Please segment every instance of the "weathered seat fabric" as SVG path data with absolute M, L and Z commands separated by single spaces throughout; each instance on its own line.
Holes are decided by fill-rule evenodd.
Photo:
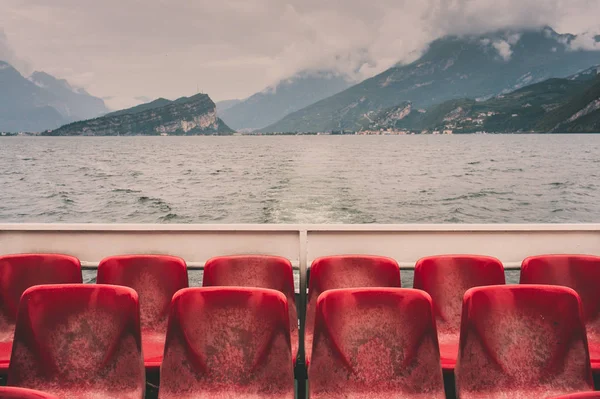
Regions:
M 592 368 L 594 372 L 600 372 L 600 257 L 585 255 L 543 255 L 526 258 L 522 263 L 520 284 L 545 284 L 566 286 L 575 290 L 581 298 L 586 326 Z
M 180 398 L 203 398 L 224 399 L 228 398 L 251 399 L 267 398 L 271 399 L 294 398 L 294 381 L 289 328 L 289 316 L 286 297 L 281 292 L 269 289 L 230 287 L 209 287 L 205 288 L 190 288 L 179 291 L 173 298 L 169 320 L 164 357 L 160 372 L 159 399 Z
M 107 285 L 52 285 L 32 287 L 23 294 L 18 313 L 11 362 L 9 368 L 8 385 L 42 390 L 62 398 L 144 398 L 145 376 L 141 346 L 138 296 L 131 288 Z
M 534 285 L 518 286 L 493 286 L 472 288 L 466 292 L 463 303 L 459 350 L 455 371 L 457 394 L 461 399 L 478 398 L 543 398 L 581 391 L 593 390 L 592 377 L 580 299 L 574 290 L 565 287 Z
M 103 259 L 98 266 L 97 283 L 120 285 L 133 288 L 139 295 L 143 353 L 146 369 L 158 369 L 162 361 L 170 305 L 173 296 L 178 290 L 189 287 L 186 262 L 182 259 L 174 256 L 156 255 L 127 255 L 125 256 L 116 256 Z
M 0 387 L 0 399 L 59 399 L 55 396 L 41 391 L 27 389 L 23 388 L 9 387 Z
M 597 392 L 586 392 L 570 394 L 567 395 L 557 396 L 550 399 L 600 399 L 600 392 L 596 391 Z
M 222 256 L 209 259 L 205 264 L 203 282 L 203 287 L 222 286 L 255 287 L 260 288 L 273 289 L 281 292 L 286 296 L 288 304 L 292 351 L 294 358 L 297 354 L 298 348 L 298 316 L 296 306 L 292 264 L 288 259 L 276 256 L 258 255 L 238 255 L 236 256 Z
M 9 365 L 16 319 L 20 298 L 24 291 L 30 287 L 42 284 L 82 283 L 82 277 L 80 261 L 75 257 L 57 254 L 17 254 L 0 256 L 0 374 L 6 374 Z
M 458 352 L 461 310 L 464 293 L 469 289 L 477 286 L 500 285 L 505 284 L 505 278 L 503 264 L 497 259 L 492 257 L 473 255 L 443 255 L 423 258 L 416 262 L 414 274 L 414 288 L 426 291 L 432 297 L 434 312 L 436 319 L 442 367 L 446 372 L 454 369 Z
M 411 289 L 387 288 L 332 289 L 320 295 L 317 305 L 312 359 L 308 368 L 310 399 L 361 398 L 378 399 L 391 398 L 445 398 L 435 323 L 430 296 L 422 291 Z
M 310 363 L 317 301 L 320 294 L 328 290 L 335 289 L 369 287 L 390 287 L 399 288 L 401 284 L 399 264 L 394 260 L 386 257 L 365 255 L 342 255 L 340 256 L 329 256 L 315 259 L 312 263 L 310 270 L 309 288 L 306 313 L 305 330 L 305 348 L 306 364 Z

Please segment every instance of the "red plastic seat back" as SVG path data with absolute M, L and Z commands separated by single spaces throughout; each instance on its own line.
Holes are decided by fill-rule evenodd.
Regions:
M 58 399 L 56 396 L 46 393 L 40 391 L 27 389 L 23 388 L 9 387 L 0 387 L 0 399 Z
M 600 257 L 583 255 L 546 255 L 526 258 L 522 264 L 520 279 L 520 284 L 543 284 L 567 286 L 575 290 L 581 297 L 587 329 L 588 339 L 593 342 L 600 342 Z
M 203 287 L 222 286 L 255 287 L 260 288 L 273 289 L 281 292 L 286 296 L 288 303 L 292 350 L 295 355 L 298 347 L 298 318 L 296 305 L 292 263 L 287 259 L 282 257 L 259 255 L 240 255 L 238 256 L 225 256 L 212 258 L 206 262 L 204 270 L 203 281 Z
M 305 349 L 308 362 L 310 359 L 316 311 L 316 306 L 319 295 L 327 290 L 336 289 L 370 287 L 392 287 L 399 288 L 401 285 L 399 264 L 394 260 L 386 257 L 363 255 L 343 255 L 318 258 L 313 261 L 310 270 L 309 288 L 306 313 L 305 338 Z
M 47 285 L 32 287 L 24 293 L 19 308 L 11 361 L 8 376 L 8 385 L 43 390 L 62 397 L 143 398 L 145 378 L 141 348 L 138 296 L 131 288 L 103 285 Z
M 468 290 L 464 297 L 462 315 L 458 361 L 455 369 L 457 393 L 461 399 L 480 397 L 540 398 L 593 389 L 590 361 L 580 299 L 574 290 L 565 287 L 528 285 L 524 286 L 501 286 L 479 287 Z
M 471 288 L 479 286 L 498 285 L 505 284 L 505 278 L 503 264 L 497 259 L 492 257 L 472 255 L 443 255 L 423 258 L 417 261 L 414 272 L 414 288 L 426 291 L 432 298 L 438 333 L 438 337 L 440 344 L 448 342 L 458 343 L 460 328 L 460 318 L 464 293 Z
M 311 399 L 348 398 L 387 398 L 391 397 L 406 398 L 444 398 L 443 379 L 431 298 L 423 290 L 383 288 L 379 289 L 347 289 L 327 291 L 320 296 L 318 302 L 311 362 L 309 366 L 309 386 Z
M 249 397 L 264 398 L 294 398 L 294 379 L 291 352 L 287 300 L 283 294 L 274 290 L 251 288 L 190 288 L 179 291 L 174 297 L 172 302 L 163 362 L 161 368 L 159 398 L 187 398 L 195 397 L 218 398 Z
M 156 332 L 164 336 L 166 332 L 170 303 L 174 294 L 179 290 L 189 286 L 188 282 L 187 267 L 185 261 L 179 257 L 158 255 L 129 255 L 125 256 L 116 256 L 103 259 L 98 266 L 97 283 L 120 285 L 133 288 L 139 296 L 141 324 L 142 330 Z
M 76 258 L 71 256 L 55 254 L 17 254 L 0 256 L 0 342 L 12 342 L 19 302 L 23 292 L 34 285 L 47 284 L 57 284 L 82 283 L 82 277 L 80 261 Z

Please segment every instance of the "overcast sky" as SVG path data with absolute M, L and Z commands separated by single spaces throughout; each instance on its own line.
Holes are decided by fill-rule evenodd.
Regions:
M 129 106 L 144 98 L 172 98 L 196 93 L 197 87 L 216 101 L 233 98 L 243 98 L 301 70 L 312 69 L 332 69 L 359 79 L 373 75 L 400 61 L 411 61 L 424 49 L 429 41 L 446 34 L 476 33 L 501 28 L 549 25 L 561 32 L 600 34 L 600 0 L 210 0 L 0 0 L 0 58 L 9 61 L 25 74 L 35 70 L 42 70 L 86 89 L 93 94 L 104 98 L 111 109 Z

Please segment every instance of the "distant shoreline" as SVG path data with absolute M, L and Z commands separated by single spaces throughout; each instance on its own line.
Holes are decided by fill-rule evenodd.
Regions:
M 359 133 L 347 134 L 315 133 L 273 133 L 251 134 L 211 135 L 205 135 L 201 134 L 193 135 L 168 135 L 166 136 L 154 135 L 69 135 L 59 136 L 45 135 L 38 133 L 0 133 L 0 138 L 26 137 L 35 138 L 46 138 L 50 137 L 55 138 L 82 138 L 129 137 L 142 137 L 155 138 L 159 137 L 163 138 L 172 137 L 269 137 L 292 136 L 327 136 L 331 137 L 354 136 L 371 136 L 378 137 L 401 136 L 451 136 L 494 135 L 589 135 L 600 134 L 600 132 L 581 132 L 575 133 L 553 132 L 500 132 L 498 133 L 488 132 L 482 133 L 461 133 L 443 134 L 421 133 L 389 134 L 363 134 Z

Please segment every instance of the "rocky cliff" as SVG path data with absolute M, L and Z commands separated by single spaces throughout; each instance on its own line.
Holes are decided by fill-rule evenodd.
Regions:
M 150 103 L 123 110 L 98 118 L 72 123 L 61 127 L 45 134 L 59 136 L 75 136 L 79 135 L 92 136 L 147 135 L 226 135 L 234 132 L 222 120 L 217 117 L 215 104 L 207 94 L 200 94 L 190 97 L 184 97 L 174 101 L 162 99 L 156 100 Z

